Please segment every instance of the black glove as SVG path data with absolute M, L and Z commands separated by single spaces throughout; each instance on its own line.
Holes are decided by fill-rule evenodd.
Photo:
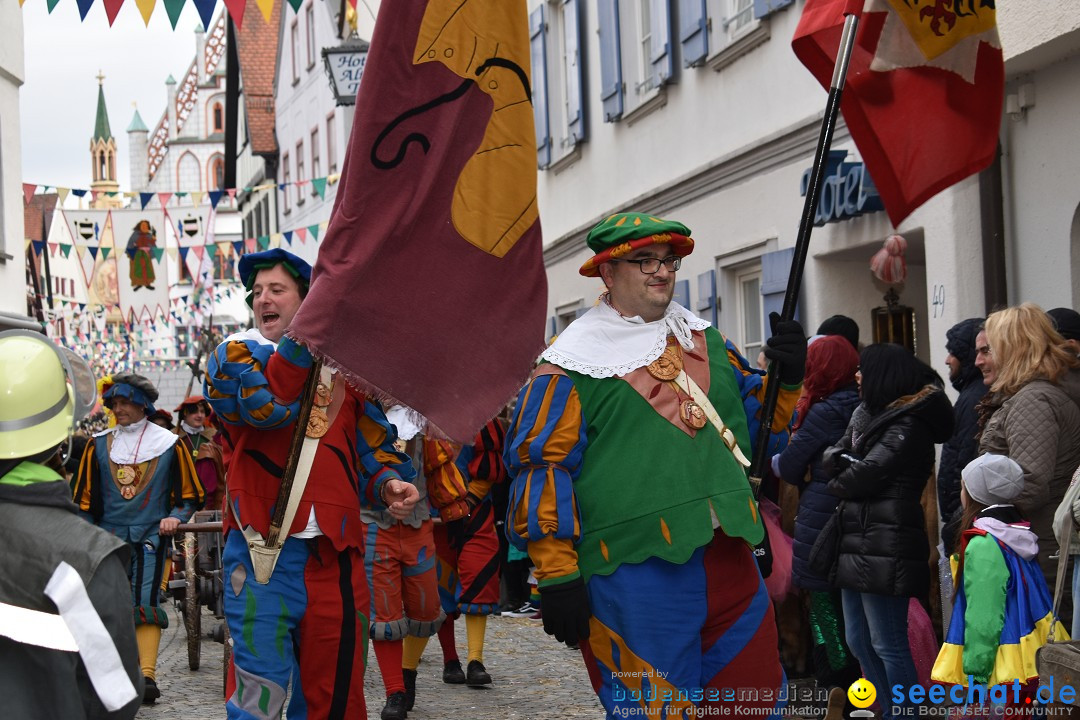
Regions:
M 541 600 L 541 612 L 545 633 L 552 635 L 560 642 L 575 644 L 588 638 L 590 633 L 589 622 L 591 615 L 586 588 L 581 578 L 564 583 L 540 588 Z
M 832 478 L 834 478 L 847 469 L 853 464 L 860 461 L 858 457 L 841 445 L 828 447 L 823 453 L 822 462 L 823 471 Z
M 805 333 L 800 323 L 794 320 L 782 321 L 778 313 L 772 311 L 769 316 L 772 335 L 767 341 L 767 345 L 763 351 L 767 358 L 779 364 L 779 378 L 782 384 L 796 385 L 802 382 L 805 374 L 805 367 L 807 344 Z

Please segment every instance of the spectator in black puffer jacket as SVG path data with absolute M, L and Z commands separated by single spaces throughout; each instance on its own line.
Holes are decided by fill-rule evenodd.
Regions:
M 942 535 L 946 558 L 953 553 L 957 526 L 960 520 L 961 508 L 960 504 L 961 470 L 978 455 L 978 418 L 977 405 L 987 391 L 982 374 L 975 364 L 975 339 L 984 322 L 984 318 L 970 318 L 954 325 L 947 333 L 947 364 L 949 368 L 949 380 L 959 394 L 954 406 L 954 431 L 951 438 L 943 445 L 937 476 L 937 488 L 940 520 L 943 524 Z
M 830 586 L 828 579 L 813 572 L 808 565 L 810 549 L 837 505 L 839 499 L 828 490 L 829 477 L 822 468 L 822 453 L 841 438 L 855 409 L 860 402 L 855 376 L 859 363 L 859 355 L 847 339 L 838 335 L 816 338 L 808 348 L 803 393 L 797 405 L 792 437 L 783 452 L 773 457 L 774 474 L 800 489 L 799 509 L 795 520 L 793 556 L 793 583 L 809 592 L 810 607 L 809 620 L 814 640 L 814 660 L 815 674 L 819 687 L 830 687 L 839 697 L 830 705 L 842 709 L 845 691 L 860 675 L 859 665 L 852 655 L 844 638 L 840 592 Z
M 860 356 L 860 372 L 856 374 L 863 402 L 858 406 L 840 443 L 825 452 L 823 468 L 833 476 L 828 488 L 842 499 L 840 553 L 832 583 L 841 588 L 847 639 L 867 678 L 876 688 L 910 687 L 918 682 L 909 642 L 907 617 L 910 597 L 926 597 L 930 585 L 929 544 L 920 499 L 935 463 L 935 444 L 948 441 L 953 429 L 953 411 L 938 374 L 900 345 L 878 344 L 867 347 Z M 885 699 L 882 710 L 885 720 L 896 716 L 897 711 Z

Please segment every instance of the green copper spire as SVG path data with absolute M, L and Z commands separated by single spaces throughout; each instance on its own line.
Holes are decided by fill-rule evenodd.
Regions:
M 97 78 L 99 81 L 99 91 L 93 140 L 101 139 L 106 141 L 112 137 L 103 91 L 103 83 L 104 77 L 100 70 Z
M 148 132 L 148 129 L 141 117 L 137 109 L 134 111 L 134 116 L 126 132 Z

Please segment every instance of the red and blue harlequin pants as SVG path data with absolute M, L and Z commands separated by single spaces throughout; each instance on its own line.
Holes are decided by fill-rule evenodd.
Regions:
M 494 527 L 492 503 L 488 497 L 472 513 L 457 524 L 435 524 L 434 529 L 435 546 L 438 558 L 438 573 L 439 593 L 443 611 L 450 617 L 458 614 L 489 615 L 497 610 L 500 590 L 499 541 Z
M 243 535 L 235 529 L 227 534 L 223 558 L 226 620 L 233 644 L 232 669 L 228 675 L 226 712 L 229 718 L 262 720 L 281 717 L 288 688 L 289 700 L 287 716 L 292 719 L 367 718 L 363 689 L 367 656 L 369 595 L 361 550 L 351 547 L 339 553 L 324 535 L 309 539 L 287 538 L 269 584 L 257 584 Z
M 775 709 L 777 717 L 784 702 L 778 700 L 786 683 L 777 650 L 777 635 L 772 606 L 750 548 L 744 541 L 730 538 L 718 530 L 709 544 L 697 550 L 685 564 L 680 565 L 654 558 L 639 564 L 622 566 L 609 576 L 592 576 L 587 585 L 591 610 L 590 637 L 581 647 L 593 686 L 607 712 L 607 717 L 670 718 L 696 718 L 695 707 L 723 706 L 732 713 L 735 706 Z

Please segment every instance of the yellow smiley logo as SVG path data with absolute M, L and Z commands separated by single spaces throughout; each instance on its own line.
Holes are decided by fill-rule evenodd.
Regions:
M 867 708 L 876 700 L 876 689 L 874 685 L 863 677 L 855 682 L 849 687 L 847 695 L 850 702 L 857 708 Z

